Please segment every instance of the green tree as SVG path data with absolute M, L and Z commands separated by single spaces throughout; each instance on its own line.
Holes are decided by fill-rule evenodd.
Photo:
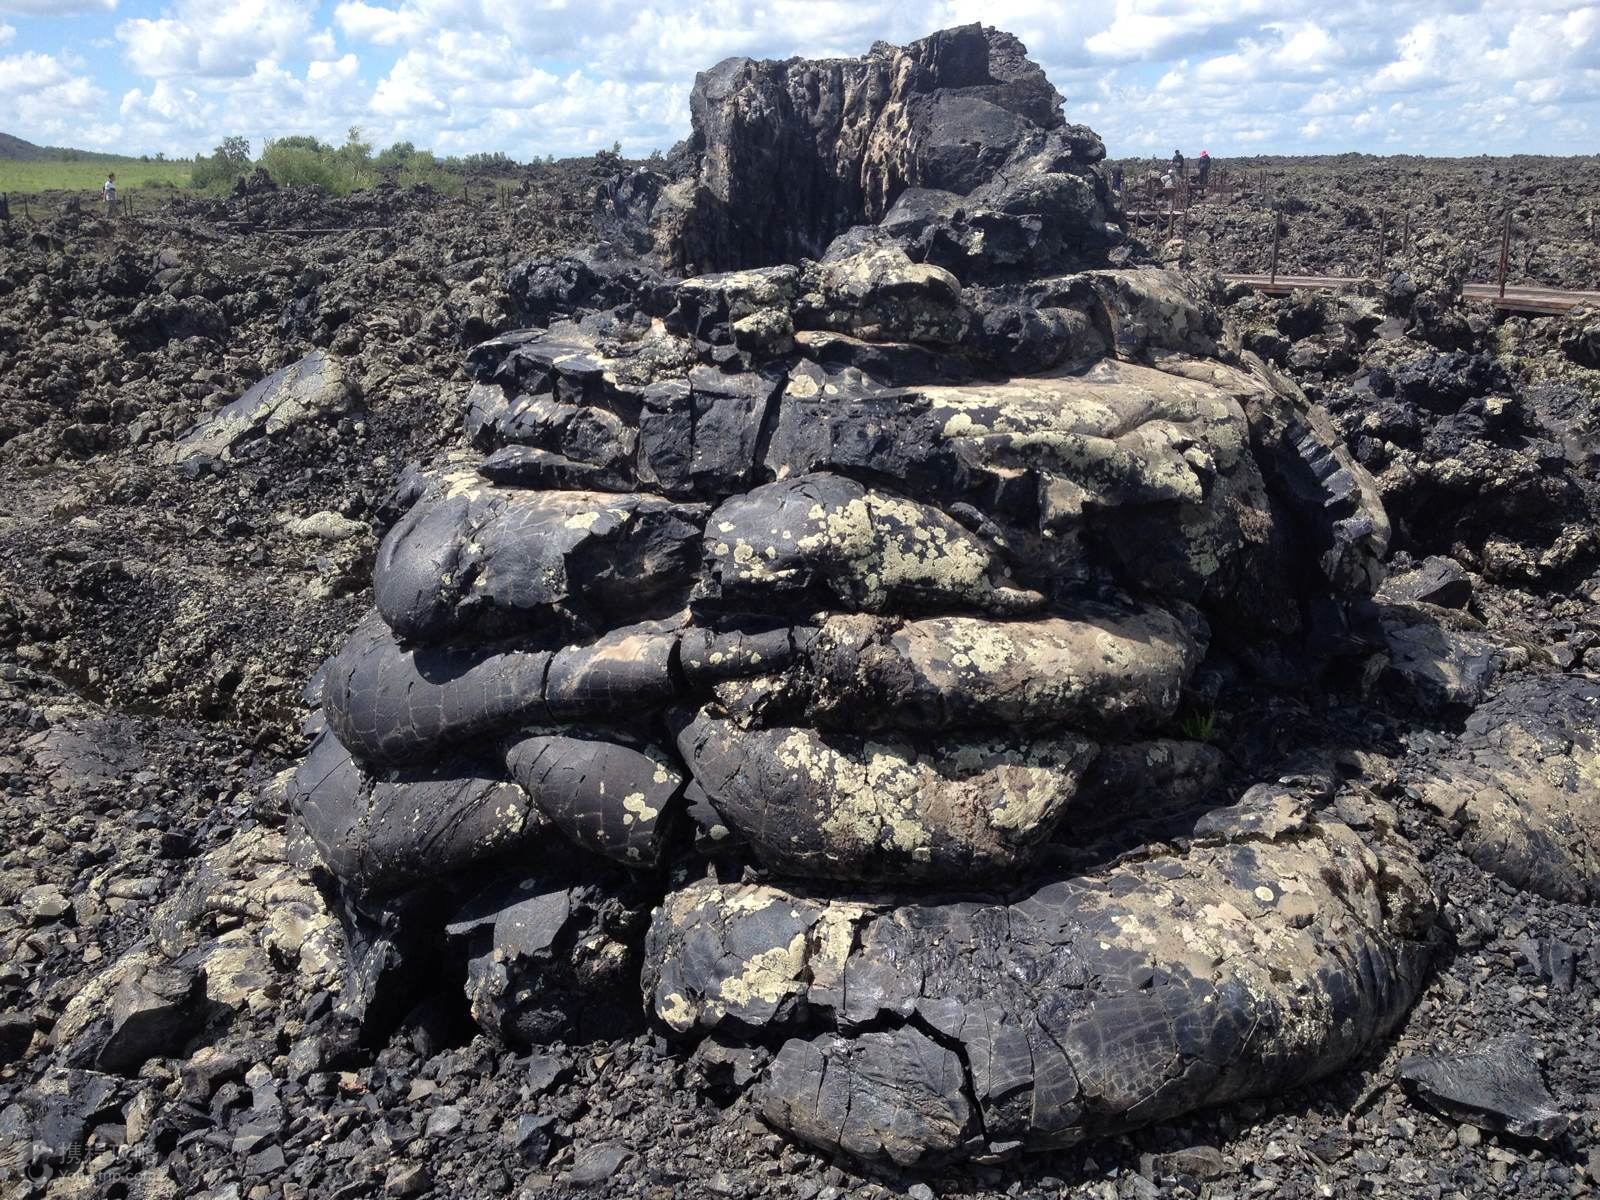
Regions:
M 249 140 L 241 136 L 229 136 L 224 138 L 209 156 L 197 156 L 191 174 L 191 185 L 198 189 L 219 190 L 227 188 L 250 169 Z
M 456 170 L 469 175 L 503 175 L 515 173 L 516 163 L 503 152 L 496 151 L 488 153 L 482 152 L 474 153 L 458 159 L 446 160 L 456 164 Z
M 266 140 L 260 162 L 276 182 L 285 185 L 313 187 L 333 195 L 344 195 L 369 185 L 373 179 L 370 144 L 363 141 L 359 128 L 350 128 L 344 144 L 336 148 L 309 135 L 294 135 Z
M 350 127 L 345 142 L 336 153 L 339 178 L 338 191 L 342 195 L 369 185 L 372 181 L 371 143 L 364 141 L 359 127 Z
M 340 194 L 341 179 L 333 147 L 305 134 L 270 139 L 265 145 L 260 162 L 276 183 L 286 186 L 308 186 L 333 194 Z
M 396 175 L 405 170 L 411 164 L 417 153 L 413 143 L 406 141 L 395 143 L 377 154 L 373 161 L 373 168 L 381 174 L 388 176 Z
M 326 155 L 333 153 L 333 147 L 309 135 L 290 135 L 266 141 L 263 153 L 264 159 L 269 150 L 300 151 Z

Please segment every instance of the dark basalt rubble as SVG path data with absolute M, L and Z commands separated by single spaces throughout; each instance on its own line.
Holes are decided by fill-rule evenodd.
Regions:
M 1550 157 L 1526 154 L 1448 158 L 1402 154 L 1226 158 L 1214 151 L 1213 181 L 1223 179 L 1229 192 L 1242 185 L 1242 194 L 1222 196 L 1215 190 L 1189 211 L 1183 248 L 1194 265 L 1230 272 L 1253 273 L 1269 270 L 1274 207 L 1279 211 L 1279 267 L 1286 274 L 1359 277 L 1373 273 L 1382 237 L 1388 266 L 1407 247 L 1434 240 L 1433 261 L 1454 260 L 1464 277 L 1484 282 L 1496 279 L 1506 214 L 1512 217 L 1512 242 L 1508 264 L 1511 283 L 1579 290 L 1594 288 L 1600 252 L 1594 237 L 1593 195 L 1600 184 L 1600 163 L 1594 156 Z M 1147 182 L 1160 178 L 1164 164 L 1123 160 L 1130 193 L 1148 208 Z M 1435 300 L 1428 318 L 1464 331 L 1477 315 Z M 1428 293 L 1430 281 L 1412 276 L 1418 293 Z
M 1380 282 L 1341 293 L 1301 293 L 1279 300 L 1230 291 L 1230 343 L 1258 354 L 1298 380 L 1326 408 L 1353 453 L 1368 470 L 1394 522 L 1394 548 L 1417 559 L 1444 554 L 1496 585 L 1542 591 L 1571 588 L 1592 575 L 1600 563 L 1593 527 L 1600 505 L 1595 478 L 1596 372 L 1582 363 L 1581 338 L 1587 319 L 1583 310 L 1537 323 L 1513 317 L 1497 328 L 1461 302 L 1466 263 L 1451 257 L 1459 249 L 1430 234 Z
M 815 1144 L 904 1165 L 1054 1146 L 1326 1074 L 1388 1032 L 1420 987 L 1433 901 L 1401 843 L 1361 837 L 1325 811 L 1333 790 L 1252 790 L 1235 821 L 1211 820 L 1192 843 L 1107 872 L 1066 872 L 1052 842 L 1087 783 L 1096 806 L 1121 807 L 1195 769 L 1203 748 L 1159 747 L 1202 661 L 1312 678 L 1331 656 L 1374 638 L 1370 606 L 1389 532 L 1374 487 L 1306 399 L 1255 359 L 1220 360 L 1214 321 L 1177 276 L 1104 265 L 1118 233 L 1092 135 L 1063 124 L 1059 99 L 1010 36 L 973 25 L 851 63 L 721 64 L 696 82 L 694 135 L 669 182 L 637 173 L 602 195 L 602 230 L 629 234 L 618 247 L 515 271 L 511 289 L 535 324 L 472 349 L 464 453 L 408 474 L 373 570 L 374 610 L 318 676 L 318 740 L 288 787 L 293 817 L 338 888 L 356 975 L 341 1004 L 367 1030 L 429 946 L 464 945 L 471 1014 L 490 1035 L 524 1045 L 572 1031 L 563 1011 L 615 1007 L 618 982 L 634 971 L 642 898 L 666 890 L 642 959 L 653 1016 L 679 1032 L 788 1040 L 758 1083 L 767 1120 Z M 756 884 L 682 883 L 690 831 L 726 872 L 754 868 Z M 678 280 L 676 263 L 714 270 Z
M 1403 1060 L 1398 1073 L 1406 1086 L 1442 1113 L 1466 1119 L 1477 1127 L 1547 1141 L 1560 1137 L 1570 1120 L 1558 1107 L 1540 1079 L 1534 1046 L 1528 1037 L 1512 1035 L 1456 1056 L 1436 1052 Z
M 1461 846 L 1484 869 L 1515 887 L 1557 900 L 1593 904 L 1600 898 L 1600 793 L 1596 792 L 1595 773 L 1600 767 L 1600 687 L 1591 678 L 1573 677 L 1552 681 L 1515 679 L 1472 713 L 1459 740 L 1446 752 L 1425 754 L 1419 785 L 1420 800 L 1461 831 Z

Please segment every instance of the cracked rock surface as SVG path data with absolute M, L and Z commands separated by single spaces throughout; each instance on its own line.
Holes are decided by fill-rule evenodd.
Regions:
M 756 1099 L 767 1119 L 822 1148 L 906 1166 L 963 1155 L 1058 1147 L 1210 1102 L 1291 1087 L 1334 1069 L 1394 1026 L 1421 987 L 1432 908 L 1430 891 L 1404 849 L 1387 845 L 1381 859 L 1346 826 L 1286 789 L 1258 788 L 1234 810 L 1220 810 L 1184 852 L 1151 852 L 1104 872 L 1047 879 L 1004 893 L 912 903 L 868 894 L 832 894 L 788 885 L 696 883 L 669 897 L 652 928 L 644 983 L 659 1016 L 680 1033 L 763 1031 L 787 1036 Z

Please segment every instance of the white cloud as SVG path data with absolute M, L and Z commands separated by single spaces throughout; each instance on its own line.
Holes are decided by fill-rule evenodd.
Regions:
M 1518 121 L 1531 128 L 1540 109 L 1600 95 L 1591 73 L 1600 70 L 1600 6 L 1536 0 L 1353 0 L 1338 6 L 1301 0 L 1087 0 L 1068 7 L 1044 0 L 933 0 L 919 5 L 827 0 L 689 0 L 674 4 L 621 0 L 542 4 L 534 15 L 516 0 L 348 0 L 335 11 L 338 28 L 361 48 L 394 47 L 400 55 L 373 91 L 373 111 L 423 141 L 431 122 L 443 145 L 501 135 L 514 147 L 577 150 L 621 141 L 631 153 L 665 144 L 686 131 L 685 97 L 695 71 L 727 55 L 859 54 L 878 37 L 899 42 L 945 25 L 978 19 L 1018 32 L 1067 98 L 1069 115 L 1090 117 L 1116 154 L 1209 143 L 1214 153 L 1255 148 L 1283 151 L 1400 144 L 1420 150 L 1475 151 L 1484 147 L 1468 116 L 1480 102 L 1485 121 L 1501 116 L 1502 148 L 1514 148 Z M 1575 129 L 1595 140 L 1594 106 L 1570 125 L 1539 115 L 1536 128 L 1573 149 L 1586 149 Z
M 1339 44 L 1324 27 L 1312 21 L 1289 26 L 1282 25 L 1273 27 L 1284 39 L 1273 56 L 1276 64 L 1290 71 L 1326 72 L 1344 56 Z
M 70 74 L 65 65 L 53 56 L 32 51 L 0 58 L 0 95 L 17 96 L 58 86 L 69 79 Z
M 1354 149 L 1446 153 L 1529 151 L 1587 153 L 1600 132 L 1600 44 L 1600 6 L 1529 0 L 1497 4 L 1482 0 L 1452 0 L 1447 6 L 1414 0 L 1358 0 L 1341 6 L 1282 3 L 1272 17 L 1244 27 L 1229 23 L 1222 47 L 1210 54 L 1171 50 L 1151 62 L 1143 91 L 1127 85 L 1128 66 L 1112 71 L 1121 105 L 1108 105 L 1098 128 L 1113 150 L 1166 153 L 1172 145 L 1211 141 L 1214 155 L 1224 136 L 1257 137 L 1263 147 L 1280 153 Z
M 0 0 L 0 14 L 12 15 L 61 17 L 89 13 L 114 11 L 117 6 L 117 0 Z
M 313 60 L 307 67 L 307 82 L 320 85 L 327 85 L 355 79 L 359 71 L 359 62 L 354 54 L 347 54 L 337 59 L 323 60 Z
M 434 86 L 427 61 L 423 56 L 408 53 L 399 59 L 388 75 L 380 81 L 372 97 L 371 106 L 375 113 L 390 117 L 402 117 L 425 113 L 443 113 L 447 111 L 446 104 L 434 95 Z
M 16 31 L 15 27 L 4 23 L 0 23 L 0 46 L 5 46 L 15 39 Z
M 80 135 L 85 125 L 105 104 L 105 95 L 88 77 L 74 74 L 71 62 L 64 58 L 35 52 L 0 57 L 0 108 L 9 132 L 48 144 L 67 144 Z
M 224 136 L 241 135 L 249 138 L 258 152 L 264 138 L 304 133 L 333 142 L 343 141 L 347 128 L 365 123 L 367 97 L 359 76 L 359 60 L 351 53 L 335 59 L 311 61 L 298 73 L 269 60 L 258 61 L 248 75 L 222 79 L 165 77 L 122 94 L 115 120 L 105 126 L 118 143 L 180 155 L 209 152 Z
M 1374 91 L 1397 91 L 1414 90 L 1446 82 L 1451 71 L 1461 60 L 1454 58 L 1457 45 L 1473 35 L 1446 19 L 1430 18 L 1415 24 L 1400 38 L 1397 57 L 1378 72 L 1373 81 Z M 1478 54 L 1471 60 L 1482 66 L 1483 40 L 1475 38 Z
M 346 36 L 384 46 L 394 45 L 414 38 L 424 31 L 421 25 L 421 15 L 415 11 L 403 12 L 356 1 L 336 5 L 334 16 L 335 21 Z
M 33 21 L 10 35 L 0 123 L 24 136 L 38 128 L 10 115 L 16 96 L 59 90 L 71 103 L 83 104 L 83 81 L 110 74 L 92 35 L 116 29 L 116 49 L 135 79 L 92 113 L 73 112 L 74 129 L 119 147 L 190 154 L 233 132 L 253 137 L 302 131 L 338 141 L 352 124 L 377 143 L 406 139 L 447 153 L 502 149 L 519 157 L 593 150 L 619 140 L 628 154 L 666 147 L 688 132 L 687 95 L 696 71 L 731 53 L 759 57 L 856 55 L 879 39 L 900 43 L 952 24 L 980 20 L 1018 33 L 1067 99 L 1069 117 L 1093 124 L 1114 154 L 1169 153 L 1174 144 L 1213 152 L 1380 149 L 1467 153 L 1523 149 L 1590 153 L 1600 137 L 1600 3 L 1557 0 L 1133 0 L 669 0 L 202 0 L 152 0 L 157 7 L 40 41 L 49 21 Z M 110 11 L 110 0 L 0 0 L 0 12 Z M 71 45 L 87 64 L 58 49 Z
M 879 39 L 906 41 L 940 27 L 980 19 L 1011 29 L 1035 45 L 1058 45 L 1062 65 L 1086 62 L 1082 40 L 1110 20 L 1110 2 L 1088 3 L 1068 14 L 1035 0 L 942 0 L 918 6 L 847 0 L 683 0 L 677 3 L 641 3 L 637 0 L 544 1 L 533 11 L 521 0 L 345 0 L 334 8 L 335 26 L 361 51 L 394 48 L 400 53 L 375 86 L 371 106 L 379 127 L 411 134 L 432 122 L 446 142 L 469 139 L 503 131 L 515 139 L 510 148 L 527 153 L 585 151 L 621 140 L 627 153 L 668 146 L 687 132 L 687 96 L 695 72 L 731 54 L 765 57 L 858 55 Z
M 1253 18 L 1281 7 L 1270 0 L 1214 0 L 1208 3 L 1191 3 L 1184 0 L 1117 0 L 1111 25 L 1086 39 L 1086 47 L 1096 56 L 1115 61 L 1146 60 L 1211 47 L 1230 30 L 1245 26 Z
M 125 46 L 128 63 L 137 73 L 154 78 L 189 76 L 206 78 L 247 76 L 262 60 L 280 60 L 303 52 L 313 33 L 316 0 L 179 0 L 156 19 L 136 18 L 120 22 L 115 33 Z

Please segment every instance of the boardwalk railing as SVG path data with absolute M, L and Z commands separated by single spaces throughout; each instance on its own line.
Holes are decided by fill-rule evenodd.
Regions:
M 1496 283 L 1466 283 L 1462 293 L 1467 300 L 1491 302 L 1499 310 L 1533 314 L 1559 314 L 1581 305 L 1600 306 L 1600 291 L 1568 290 L 1528 286 L 1506 285 L 1503 280 Z M 1222 278 L 1231 283 L 1244 285 L 1263 293 L 1285 295 L 1296 290 L 1332 291 L 1374 281 L 1367 277 L 1282 275 L 1223 273 Z

